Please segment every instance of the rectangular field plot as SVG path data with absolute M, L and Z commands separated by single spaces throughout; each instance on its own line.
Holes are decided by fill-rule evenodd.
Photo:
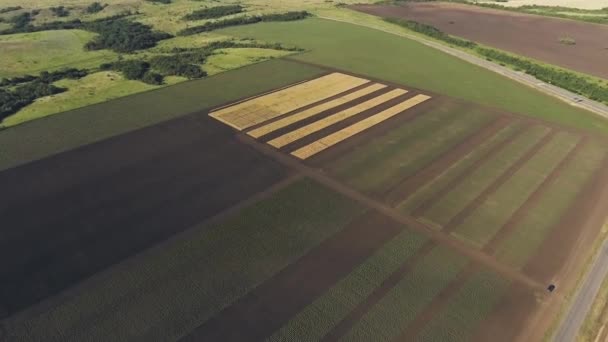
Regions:
M 211 117 L 246 133 L 253 138 L 262 138 L 270 135 L 267 142 L 271 146 L 283 150 L 300 159 L 308 159 L 323 151 L 394 117 L 411 113 L 411 109 L 431 99 L 429 95 L 419 94 L 410 95 L 407 90 L 340 73 L 335 72 L 328 75 L 238 103 L 223 107 L 210 113 Z

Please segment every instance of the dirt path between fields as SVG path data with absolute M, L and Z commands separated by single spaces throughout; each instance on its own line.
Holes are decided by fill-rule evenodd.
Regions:
M 544 194 L 561 174 L 566 166 L 568 166 L 572 160 L 588 141 L 584 136 L 568 153 L 525 201 L 491 239 L 487 242 L 483 249 L 486 253 L 493 254 L 498 245 L 508 237 L 512 233 L 516 230 L 521 221 L 531 212 L 540 201 Z
M 420 217 L 429 209 L 441 198 L 445 196 L 461 183 L 464 179 L 473 173 L 487 161 L 509 145 L 519 136 L 524 133 L 526 127 L 530 127 L 529 123 L 528 125 L 519 130 L 514 131 L 508 138 L 498 143 L 489 150 L 481 157 L 464 170 L 456 177 L 436 193 L 432 195 L 429 199 L 423 202 L 412 211 L 411 215 L 416 218 Z
M 539 151 L 553 138 L 558 131 L 552 130 L 547 134 L 521 157 L 504 172 L 491 184 L 462 210 L 451 219 L 448 222 L 442 229 L 445 232 L 451 232 L 455 229 L 470 215 L 504 184 L 507 181 Z
M 385 200 L 389 205 L 393 206 L 405 200 L 419 188 L 432 181 L 472 151 L 481 144 L 509 125 L 514 119 L 502 116 L 498 118 L 468 137 L 454 148 L 447 151 L 441 155 L 427 166 L 421 169 L 411 176 L 406 178 L 402 182 L 391 189 L 385 196 Z

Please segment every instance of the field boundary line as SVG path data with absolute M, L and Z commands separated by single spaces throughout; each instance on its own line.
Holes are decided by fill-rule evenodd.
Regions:
M 587 144 L 588 140 L 586 137 L 582 137 L 576 144 L 559 163 L 545 178 L 539 186 L 528 197 L 519 207 L 508 220 L 499 230 L 486 244 L 483 248 L 484 251 L 490 254 L 494 254 L 496 249 L 501 242 L 517 229 L 517 225 L 524 219 L 530 210 L 538 204 L 546 190 L 555 182 L 562 172 L 570 163 L 579 151 Z
M 410 273 L 418 262 L 432 251 L 437 245 L 434 241 L 429 240 L 420 247 L 415 254 L 410 257 L 393 272 L 360 303 L 346 316 L 321 338 L 320 342 L 327 342 L 340 340 L 343 337 L 351 330 L 355 323 L 359 321 L 365 314 L 383 298 L 403 279 Z
M 506 127 L 515 120 L 509 117 L 503 116 L 495 119 L 477 131 L 467 136 L 453 148 L 446 151 L 411 176 L 405 178 L 396 185 L 384 196 L 387 202 L 391 205 L 395 205 L 406 200 L 418 190 L 446 172 L 456 163 L 464 157 L 474 151 L 476 147 L 486 141 Z
M 419 218 L 437 202 L 465 180 L 470 175 L 486 163 L 492 157 L 507 147 L 526 131 L 526 129 L 530 127 L 529 123 L 520 129 L 513 132 L 508 137 L 491 148 L 487 152 L 459 174 L 451 181 L 434 194 L 428 199 L 419 205 L 410 213 L 412 217 Z
M 237 136 L 242 142 L 252 146 L 262 153 L 273 158 L 278 162 L 323 185 L 353 200 L 379 212 L 406 226 L 415 232 L 419 232 L 439 244 L 449 248 L 464 256 L 476 261 L 506 278 L 512 280 L 532 289 L 540 289 L 544 291 L 545 285 L 521 271 L 500 262 L 493 257 L 444 232 L 436 230 L 420 222 L 415 218 L 404 214 L 397 210 L 369 197 L 330 177 L 320 170 L 310 167 L 298 159 L 277 150 L 240 132 Z
M 407 342 L 410 341 L 415 341 L 417 336 L 422 332 L 427 325 L 435 316 L 436 312 L 441 312 L 446 308 L 449 303 L 449 300 L 457 293 L 474 274 L 480 271 L 480 266 L 470 262 L 467 266 L 456 275 L 432 300 L 416 317 L 413 321 L 410 322 L 400 335 L 393 339 L 394 342 L 401 341 Z
M 518 171 L 522 167 L 531 159 L 556 135 L 557 131 L 555 130 L 551 130 L 531 148 L 499 176 L 463 209 L 447 222 L 441 230 L 448 233 L 455 229 L 482 204 Z

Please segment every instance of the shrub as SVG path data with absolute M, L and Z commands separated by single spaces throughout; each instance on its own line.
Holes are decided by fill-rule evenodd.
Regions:
M 183 17 L 184 20 L 196 20 L 217 18 L 233 14 L 241 13 L 243 11 L 243 7 L 239 5 L 228 5 L 224 6 L 219 6 L 197 10 Z
M 157 73 L 152 72 L 148 71 L 144 75 L 141 80 L 143 82 L 149 84 L 155 85 L 159 85 L 163 84 L 164 79 L 163 76 Z
M 65 17 L 69 16 L 70 12 L 70 11 L 63 6 L 59 6 L 57 7 L 51 7 L 50 9 L 56 17 Z
M 91 13 L 89 14 L 97 13 L 101 11 L 106 7 L 107 7 L 107 4 L 102 5 L 100 2 L 94 2 L 88 6 L 85 10 L 86 13 Z

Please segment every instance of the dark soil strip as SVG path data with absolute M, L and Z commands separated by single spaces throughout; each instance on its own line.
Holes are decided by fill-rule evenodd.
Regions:
M 316 247 L 306 255 L 240 299 L 200 326 L 182 340 L 187 341 L 262 341 L 290 320 L 294 316 L 348 274 L 358 265 L 363 262 L 388 241 L 401 232 L 405 226 L 372 211 L 357 219 L 343 230 Z
M 516 341 L 518 336 L 522 331 L 528 322 L 530 315 L 537 311 L 540 306 L 539 301 L 534 292 L 529 289 L 518 284 L 513 284 L 505 296 L 499 301 L 495 307 L 477 327 L 470 340 L 476 342 L 509 342 Z
M 267 134 L 258 139 L 265 142 L 269 141 L 290 132 L 322 119 L 340 112 L 388 92 L 394 90 L 394 88 L 385 87 L 387 88 L 380 89 L 340 105 L 326 110 L 318 114 L 300 121 L 296 122 Z M 284 118 L 282 116 L 278 119 Z
M 494 146 L 489 150 L 480 158 L 464 170 L 455 178 L 427 200 L 422 203 L 412 211 L 411 215 L 414 217 L 420 217 L 428 210 L 440 199 L 446 195 L 462 182 L 465 179 L 472 174 L 487 161 L 509 145 L 519 136 L 524 133 L 525 127 L 520 130 L 515 131 L 506 139 Z
M 580 244 L 576 243 L 583 237 L 586 237 L 586 241 L 593 240 L 605 222 L 606 217 L 605 206 L 608 201 L 608 153 L 599 168 L 577 197 L 573 204 L 560 219 L 558 224 L 552 230 L 548 237 L 539 248 L 528 264 L 524 268 L 524 273 L 531 275 L 545 282 L 550 282 L 555 275 L 560 271 L 570 257 L 575 251 L 574 247 Z
M 473 134 L 460 143 L 454 148 L 445 152 L 429 165 L 420 170 L 394 187 L 385 195 L 385 199 L 389 205 L 395 205 L 400 202 L 405 200 L 419 188 L 425 185 L 433 180 L 449 168 L 455 163 L 464 157 L 485 141 L 493 136 L 506 127 L 512 122 L 511 118 L 503 116 L 490 123 Z
M 363 316 L 385 296 L 403 279 L 409 274 L 419 260 L 429 253 L 436 245 L 434 241 L 429 241 L 422 246 L 415 255 L 411 257 L 386 279 L 382 283 L 379 287 L 362 302 L 321 339 L 322 342 L 337 341 L 350 331 L 356 322 L 358 322 Z
M 460 212 L 453 217 L 443 228 L 443 231 L 450 232 L 456 228 L 485 201 L 493 194 L 507 181 L 523 166 L 552 139 L 557 132 L 552 130 L 547 134 L 512 165 L 504 172 L 490 185 L 470 203 Z
M 247 128 L 242 131 L 247 132 L 276 121 L 280 120 L 284 118 L 292 115 L 306 110 L 331 101 L 344 96 L 355 92 L 368 87 L 376 82 L 367 82 L 367 83 L 345 91 L 321 100 L 315 102 L 305 106 L 297 108 L 291 111 L 286 113 L 257 124 L 253 126 Z M 385 91 L 388 87 L 382 89 L 378 89 Z
M 543 181 L 500 229 L 484 247 L 483 250 L 489 254 L 493 254 L 495 250 L 503 240 L 507 238 L 517 227 L 521 221 L 527 216 L 530 211 L 534 209 L 541 200 L 546 190 L 548 190 L 555 181 L 560 175 L 564 169 L 568 165 L 581 149 L 588 141 L 584 136 L 568 153 Z
M 443 289 L 439 293 L 425 309 L 417 315 L 417 316 L 403 331 L 394 341 L 414 341 L 426 326 L 436 315 L 444 310 L 449 303 L 449 301 L 462 287 L 473 274 L 479 270 L 479 266 L 474 263 L 469 263 L 469 265 L 464 269 Z

